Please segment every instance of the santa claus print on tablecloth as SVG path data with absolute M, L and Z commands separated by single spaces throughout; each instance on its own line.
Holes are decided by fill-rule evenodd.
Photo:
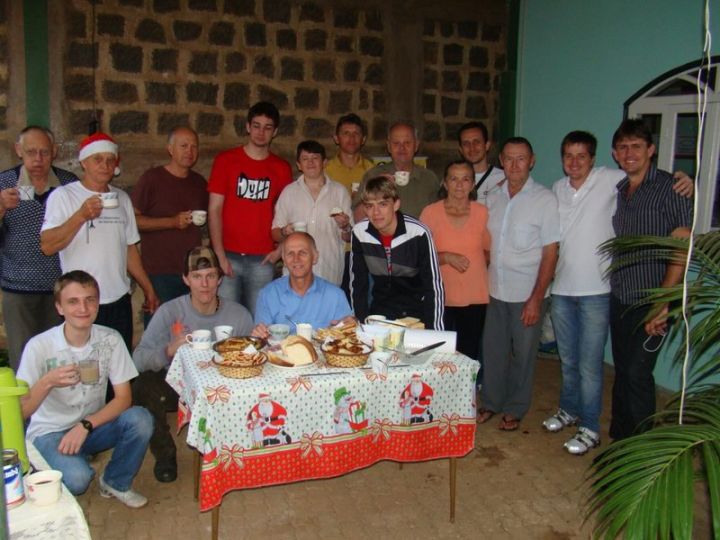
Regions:
M 333 420 L 335 432 L 337 435 L 353 433 L 367 429 L 368 425 L 368 420 L 366 417 L 366 403 L 356 400 L 344 386 L 337 389 L 334 393 L 334 397 L 335 407 L 333 415 Z
M 258 397 L 258 403 L 255 404 L 247 415 L 247 428 L 251 433 L 251 437 L 252 443 L 255 448 L 265 447 L 291 443 L 292 439 L 285 429 L 285 425 L 287 421 L 287 410 L 279 403 L 272 400 L 270 394 L 262 393 Z
M 406 425 L 429 422 L 433 421 L 433 416 L 430 410 L 430 406 L 434 392 L 431 386 L 424 382 L 419 374 L 413 374 L 410 382 L 401 393 L 399 404 L 402 410 L 402 423 Z

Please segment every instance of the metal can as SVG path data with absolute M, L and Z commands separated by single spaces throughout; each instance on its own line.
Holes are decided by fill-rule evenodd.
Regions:
M 25 500 L 25 498 L 21 468 L 17 450 L 12 449 L 4 449 L 2 454 L 3 458 L 3 467 L 6 505 L 8 509 L 21 505 Z

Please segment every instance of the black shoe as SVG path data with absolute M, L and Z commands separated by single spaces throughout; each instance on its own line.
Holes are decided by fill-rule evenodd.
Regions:
M 175 481 L 177 478 L 177 462 L 175 457 L 171 459 L 155 461 L 154 472 L 155 477 L 159 482 L 168 483 Z

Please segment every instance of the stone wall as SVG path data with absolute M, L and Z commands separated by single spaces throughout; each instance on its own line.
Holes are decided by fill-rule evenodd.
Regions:
M 9 134 L 8 123 L 8 91 L 10 74 L 9 61 L 8 38 L 8 21 L 9 11 L 8 0 L 0 0 L 0 144 L 3 148 L 0 151 L 0 160 L 9 159 L 9 147 L 13 137 Z

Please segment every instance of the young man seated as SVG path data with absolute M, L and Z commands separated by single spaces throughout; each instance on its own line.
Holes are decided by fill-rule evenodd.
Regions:
M 352 233 L 352 250 L 350 272 L 352 307 L 357 318 L 362 321 L 369 314 L 380 314 L 392 319 L 415 317 L 421 320 L 428 329 L 443 330 L 444 291 L 436 252 L 429 230 L 418 220 L 400 212 L 401 203 L 395 182 L 384 175 L 370 179 L 361 189 L 360 199 L 367 218 L 354 225 Z M 370 275 L 372 278 L 372 303 L 369 302 Z
M 130 380 L 138 375 L 120 333 L 110 328 L 94 324 L 99 309 L 99 288 L 96 280 L 85 271 L 75 270 L 62 275 L 55 284 L 54 293 L 56 310 L 66 319 L 64 323 L 32 338 L 24 348 L 17 376 L 31 385 L 29 393 L 21 399 L 24 419 L 30 418 L 27 436 L 52 468 L 63 472 L 63 482 L 73 494 L 83 494 L 96 474 L 88 462 L 89 456 L 114 447 L 111 459 L 99 480 L 100 494 L 105 497 L 114 497 L 133 509 L 147 505 L 147 499 L 131 489 L 132 482 L 142 464 L 153 428 L 152 415 L 143 407 L 131 407 Z M 113 385 L 114 398 L 106 404 L 105 398 L 108 381 Z

